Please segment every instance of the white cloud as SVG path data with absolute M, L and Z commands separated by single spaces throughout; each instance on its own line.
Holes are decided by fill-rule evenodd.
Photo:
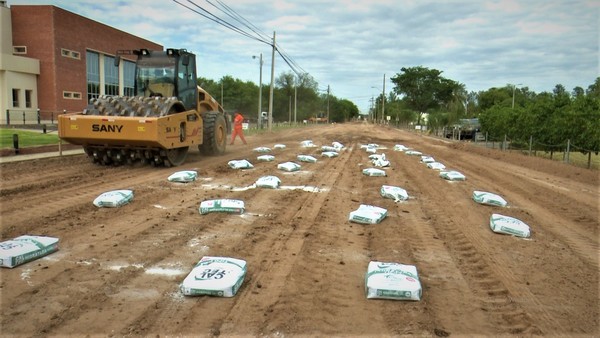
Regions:
M 259 62 L 251 57 L 263 53 L 263 82 L 268 82 L 271 59 L 270 43 L 273 31 L 277 31 L 277 44 L 319 82 L 321 88 L 329 86 L 335 95 L 353 100 L 363 110 L 368 108 L 370 95 L 378 95 L 378 90 L 370 87 L 382 88 L 382 77 L 386 73 L 386 92 L 392 89 L 391 79 L 401 68 L 420 65 L 441 70 L 445 76 L 464 84 L 468 90 L 477 91 L 519 82 L 537 92 L 552 90 L 556 84 L 562 84 L 569 90 L 576 86 L 587 87 L 599 76 L 600 51 L 599 25 L 600 3 L 594 0 L 503 0 L 493 1 L 455 0 L 450 1 L 416 0 L 274 0 L 222 0 L 232 11 L 224 13 L 205 0 L 193 0 L 201 9 L 186 0 L 176 0 L 182 4 L 208 16 L 204 9 L 255 35 L 252 31 L 228 15 L 239 15 L 249 22 L 267 44 L 241 35 L 172 1 L 157 0 L 102 1 L 90 0 L 53 0 L 54 5 L 169 47 L 189 49 L 198 55 L 199 75 L 217 80 L 226 75 L 258 83 Z M 47 0 L 9 0 L 9 5 L 32 4 L 48 4 Z M 277 74 L 290 70 L 279 56 L 275 61 Z

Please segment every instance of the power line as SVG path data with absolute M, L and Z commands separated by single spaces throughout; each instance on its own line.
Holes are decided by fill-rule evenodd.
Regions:
M 207 14 L 205 14 L 176 0 L 172 0 L 176 3 L 216 23 L 236 32 L 240 34 L 255 40 L 271 45 L 269 42 L 252 35 L 248 33 L 226 21 L 211 13 L 207 10 L 190 0 L 187 1 Z
M 204 0 L 209 4 L 218 10 L 243 26 L 242 28 L 212 13 L 195 2 L 191 0 L 186 1 L 197 8 L 194 8 L 182 3 L 177 0 L 172 0 L 181 6 L 186 8 L 191 11 L 220 25 L 237 33 L 252 39 L 272 46 L 295 74 L 300 77 L 303 74 L 308 74 L 297 62 L 276 43 L 274 44 L 268 36 L 253 24 L 238 13 L 232 8 L 220 0 L 216 0 L 216 4 L 210 0 Z
M 235 19 L 242 24 L 259 36 L 264 40 L 268 41 L 270 38 L 267 34 L 263 32 L 257 27 L 247 20 L 244 17 L 239 14 L 232 8 L 227 5 L 220 0 L 216 0 L 227 12 L 232 13 L 230 16 Z M 210 3 L 210 2 L 211 1 L 207 0 L 206 1 Z

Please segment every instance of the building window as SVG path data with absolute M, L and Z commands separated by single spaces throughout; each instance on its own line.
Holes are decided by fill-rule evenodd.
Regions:
M 123 68 L 124 66 L 123 72 L 124 96 L 135 96 L 134 88 L 135 78 L 135 63 L 130 61 L 123 60 Z
M 81 98 L 81 93 L 77 92 L 65 91 L 63 91 L 63 98 L 66 99 L 73 99 L 80 100 Z
M 92 99 L 98 98 L 100 94 L 100 82 L 99 59 L 99 54 L 91 51 L 86 51 L 86 63 L 87 85 L 87 96 L 88 102 Z
M 19 94 L 20 90 L 18 89 L 14 89 L 13 87 L 12 92 L 13 109 L 14 108 L 16 108 L 20 106 L 19 103 Z
M 32 106 L 32 90 L 25 90 L 25 104 L 26 108 L 31 108 Z
M 13 54 L 27 54 L 27 47 L 25 46 L 13 46 Z
M 70 50 L 63 48 L 61 48 L 61 54 L 63 57 L 67 57 L 80 60 L 80 53 L 75 51 Z
M 119 73 L 118 68 L 114 64 L 115 58 L 104 54 L 104 69 L 105 91 L 105 95 L 119 95 Z

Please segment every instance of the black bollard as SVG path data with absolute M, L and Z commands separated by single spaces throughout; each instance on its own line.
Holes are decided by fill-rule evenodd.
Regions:
M 46 134 L 47 132 L 47 128 L 46 124 L 43 124 L 43 134 Z
M 19 154 L 19 147 L 18 134 L 13 134 L 13 146 L 15 150 L 15 154 Z

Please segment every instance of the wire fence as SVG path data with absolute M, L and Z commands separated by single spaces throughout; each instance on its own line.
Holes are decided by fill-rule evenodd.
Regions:
M 555 144 L 548 144 L 535 139 L 531 135 L 528 139 L 520 138 L 512 138 L 507 135 L 501 137 L 493 136 L 487 133 L 477 133 L 471 141 L 476 145 L 499 149 L 503 151 L 517 151 L 527 155 L 548 158 L 554 160 L 558 160 L 578 166 L 585 167 L 589 169 L 600 169 L 600 149 L 591 149 L 575 144 L 569 139 L 567 139 Z
M 468 138 L 462 138 L 460 134 L 447 133 L 445 129 L 441 129 L 433 131 L 426 131 L 429 135 L 441 138 L 456 140 L 458 142 L 468 142 L 478 146 L 506 151 L 518 152 L 530 156 L 546 158 L 553 160 L 562 161 L 569 164 L 590 169 L 600 170 L 600 149 L 589 149 L 578 144 L 574 144 L 571 140 L 567 139 L 555 144 L 548 144 L 535 139 L 531 136 L 528 138 L 512 138 L 507 135 L 498 136 L 485 132 L 479 132 L 475 133 Z M 411 126 L 405 125 L 395 127 L 419 133 L 426 132 L 422 130 L 416 130 Z
M 4 114 L 0 118 L 0 124 L 8 126 L 31 125 L 36 125 L 48 124 L 52 125 L 57 124 L 58 116 L 68 112 L 65 110 L 59 112 L 53 111 L 43 111 L 39 109 L 31 109 L 27 110 L 19 109 L 7 109 Z

